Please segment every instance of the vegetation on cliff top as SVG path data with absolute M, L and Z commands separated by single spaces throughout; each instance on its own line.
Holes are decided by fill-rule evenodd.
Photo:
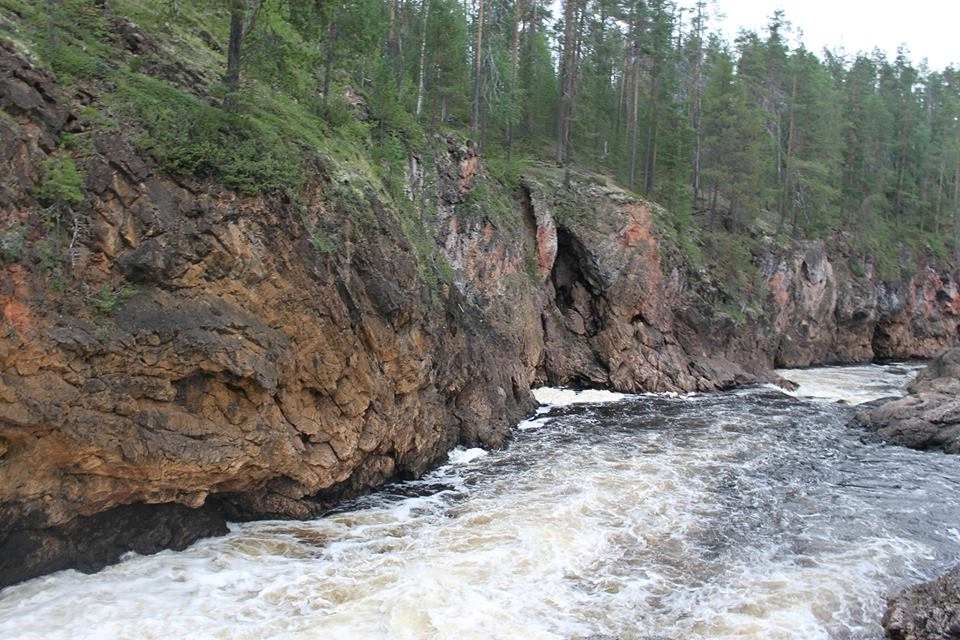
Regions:
M 917 69 L 903 52 L 892 61 L 878 53 L 845 58 L 826 51 L 821 59 L 801 46 L 790 48 L 784 15 L 774 15 L 765 34 L 743 32 L 732 45 L 712 32 L 701 1 L 686 24 L 668 0 L 565 0 L 557 17 L 545 0 L 421 0 L 417 1 L 183 0 L 0 0 L 0 36 L 11 40 L 77 90 L 96 96 L 85 114 L 91 128 L 134 127 L 136 142 L 168 172 L 218 181 L 244 194 L 279 192 L 294 198 L 309 174 L 322 165 L 362 205 L 371 196 L 392 201 L 421 245 L 423 205 L 404 185 L 409 154 L 430 155 L 434 132 L 469 135 L 481 145 L 492 169 L 466 205 L 492 217 L 509 215 L 509 195 L 526 164 L 544 160 L 608 175 L 620 184 L 666 206 L 659 222 L 693 263 L 721 263 L 734 275 L 761 236 L 778 241 L 843 234 L 887 276 L 897 275 L 901 245 L 944 258 L 953 250 L 960 225 L 960 73 L 954 69 L 932 72 Z M 331 251 L 336 242 L 320 233 L 319 247 Z

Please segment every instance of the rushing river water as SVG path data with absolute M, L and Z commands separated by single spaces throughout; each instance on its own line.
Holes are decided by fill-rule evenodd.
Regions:
M 132 558 L 91 577 L 66 571 L 0 592 L 0 639 L 38 639 L 446 639 L 457 640 L 794 638 L 879 639 L 883 597 L 910 583 L 931 577 L 957 559 L 960 543 L 960 458 L 867 443 L 845 426 L 854 410 L 836 401 L 857 402 L 897 393 L 913 370 L 893 365 L 783 372 L 802 385 L 793 398 L 769 387 L 724 394 L 671 397 L 541 391 L 540 398 L 556 406 L 519 426 L 515 440 L 504 451 L 457 450 L 449 463 L 422 480 L 393 485 L 319 521 L 263 522 L 234 526 L 228 536 L 201 542 L 184 552 Z

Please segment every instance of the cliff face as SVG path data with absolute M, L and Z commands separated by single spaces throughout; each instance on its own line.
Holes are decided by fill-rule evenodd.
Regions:
M 849 257 L 839 253 L 832 255 L 823 242 L 810 242 L 791 254 L 767 257 L 763 269 L 770 294 L 766 308 L 773 322 L 769 352 L 777 366 L 800 367 L 820 363 L 862 362 L 874 359 L 931 358 L 957 343 L 960 324 L 960 295 L 957 288 L 957 276 L 922 262 L 915 262 L 912 267 L 913 275 L 899 282 L 884 282 L 875 275 L 872 265 L 866 264 L 861 275 L 855 275 L 851 269 Z
M 427 167 L 411 161 L 410 181 L 429 176 L 436 189 L 436 214 L 427 221 L 435 259 L 451 267 L 447 278 L 436 278 L 395 210 L 371 192 L 364 196 L 362 217 L 339 203 L 335 181 L 322 166 L 299 200 L 241 197 L 216 185 L 162 176 L 120 131 L 97 133 L 78 162 L 85 176 L 83 203 L 55 219 L 34 199 L 43 163 L 64 133 L 84 133 L 76 112 L 79 98 L 63 96 L 54 81 L 8 48 L 0 51 L 0 234 L 23 230 L 22 241 L 38 258 L 7 259 L 0 270 L 0 586 L 65 567 L 97 569 L 129 549 L 147 553 L 224 531 L 224 518 L 312 517 L 340 498 L 399 476 L 420 475 L 456 444 L 501 446 L 514 423 L 535 406 L 528 390 L 538 384 L 603 386 L 625 391 L 715 390 L 768 377 L 773 366 L 868 360 L 873 357 L 923 357 L 956 342 L 960 304 L 955 277 L 920 264 L 913 279 L 897 284 L 879 282 L 869 271 L 858 278 L 820 242 L 762 257 L 767 302 L 761 314 L 738 323 L 705 303 L 709 282 L 670 262 L 654 221 L 655 207 L 599 180 L 577 178 L 568 190 L 546 169 L 524 178 L 512 222 L 463 212 L 484 165 L 471 149 L 451 139 Z M 51 269 L 42 249 L 55 230 L 62 237 L 59 272 Z M 336 243 L 318 242 L 317 229 L 336 229 Z
M 458 443 L 499 446 L 517 420 L 532 409 L 528 374 L 504 338 L 454 290 L 437 291 L 428 286 L 394 216 L 375 209 L 362 230 L 350 231 L 351 219 L 330 204 L 320 183 L 299 204 L 239 197 L 208 184 L 179 183 L 156 174 L 119 134 L 96 136 L 93 151 L 82 160 L 87 201 L 67 220 L 69 290 L 65 293 L 42 266 L 13 262 L 0 271 L 0 549 L 0 585 L 66 566 L 96 567 L 129 547 L 116 534 L 112 549 L 89 549 L 74 541 L 93 527 L 111 532 L 130 519 L 125 505 L 182 505 L 191 509 L 167 510 L 176 533 L 129 545 L 146 552 L 170 544 L 178 546 L 222 528 L 207 512 L 243 517 L 316 515 L 341 493 L 379 484 L 391 477 L 420 474 Z M 34 236 L 45 232 L 39 218 L 47 215 L 31 197 L 42 160 L 74 120 L 51 79 L 5 49 L 0 56 L 0 105 L 15 118 L 2 121 L 0 229 L 26 223 Z M 315 249 L 305 228 L 321 221 L 349 238 L 335 253 Z

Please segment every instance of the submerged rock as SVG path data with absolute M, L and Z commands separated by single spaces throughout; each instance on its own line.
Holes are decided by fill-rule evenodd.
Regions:
M 882 621 L 887 637 L 891 640 L 947 640 L 960 638 L 960 566 L 936 580 L 906 589 L 890 600 Z
M 895 444 L 922 450 L 934 449 L 954 454 L 960 453 L 960 348 L 955 348 L 942 354 L 931 362 L 908 387 L 907 397 L 873 403 L 864 407 L 857 415 L 854 422 L 882 440 Z

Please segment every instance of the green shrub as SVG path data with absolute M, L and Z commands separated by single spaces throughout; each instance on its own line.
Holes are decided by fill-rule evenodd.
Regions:
M 247 195 L 271 192 L 288 192 L 297 190 L 303 179 L 303 150 L 272 125 L 250 114 L 242 102 L 233 110 L 228 111 L 208 104 L 161 81 L 143 75 L 130 75 L 117 89 L 118 108 L 129 110 L 143 126 L 144 134 L 139 141 L 141 147 L 153 155 L 163 168 L 172 174 L 219 179 L 226 186 Z
M 863 262 L 860 258 L 856 257 L 851 257 L 849 261 L 849 266 L 851 271 L 855 277 L 859 278 L 863 278 L 866 274 L 866 270 L 865 266 Z
M 102 78 L 110 72 L 111 48 L 108 42 L 108 29 L 103 9 L 91 0 L 62 0 L 53 4 L 45 4 L 42 12 L 31 16 L 39 30 L 38 55 L 64 82 Z
M 14 223 L 13 225 L 0 232 L 0 263 L 10 263 L 18 261 L 22 256 L 25 244 L 27 228 L 21 223 Z
M 116 311 L 122 304 L 136 293 L 136 289 L 129 285 L 124 285 L 120 287 L 112 287 L 105 283 L 97 292 L 89 296 L 89 300 L 95 310 L 104 315 L 109 315 Z
M 336 240 L 325 231 L 319 228 L 314 228 L 310 233 L 310 240 L 311 244 L 318 252 L 327 254 L 336 252 L 337 246 Z
M 41 167 L 42 179 L 35 193 L 36 198 L 44 205 L 49 207 L 58 206 L 76 206 L 84 202 L 83 183 L 83 176 L 70 156 L 58 153 L 50 156 L 44 161 Z

